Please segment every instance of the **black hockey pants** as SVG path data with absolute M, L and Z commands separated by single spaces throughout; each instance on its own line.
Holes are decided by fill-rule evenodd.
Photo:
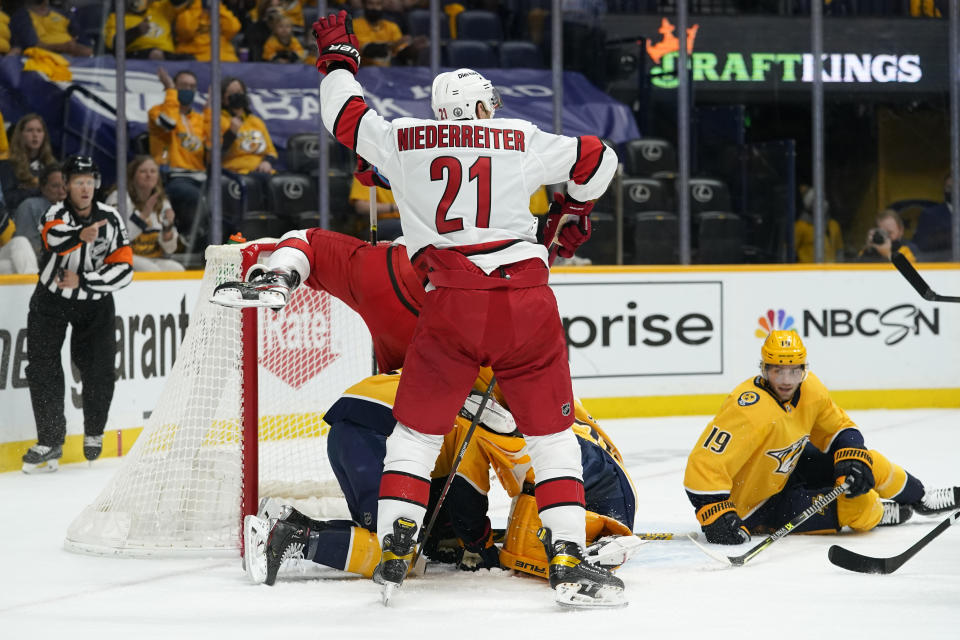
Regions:
M 50 446 L 62 445 L 66 434 L 64 407 L 65 386 L 61 355 L 67 325 L 72 325 L 71 346 L 71 359 L 80 372 L 85 435 L 102 435 L 113 395 L 115 383 L 115 307 L 111 294 L 97 300 L 70 300 L 38 286 L 29 303 L 27 338 L 28 365 L 26 373 L 38 434 L 38 444 Z

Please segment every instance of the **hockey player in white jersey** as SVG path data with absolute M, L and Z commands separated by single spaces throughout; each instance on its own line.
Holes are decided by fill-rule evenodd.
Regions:
M 530 194 L 543 184 L 568 183 L 562 212 L 578 217 L 588 217 L 594 199 L 604 194 L 617 166 L 616 154 L 595 136 L 566 137 L 544 133 L 528 121 L 513 119 L 490 120 L 502 102 L 491 82 L 475 71 L 463 69 L 438 75 L 433 84 L 432 106 L 436 120 L 403 118 L 388 122 L 368 106 L 355 76 L 361 59 L 349 16 L 342 11 L 314 23 L 318 47 L 317 69 L 326 75 L 321 85 L 321 114 L 325 125 L 339 141 L 378 167 L 392 185 L 410 258 L 428 270 L 428 290 L 407 357 L 393 412 L 398 423 L 388 440 L 378 508 L 378 535 L 384 550 L 373 579 L 383 585 L 385 602 L 406 575 L 426 512 L 431 473 L 443 442 L 482 365 L 491 366 L 526 442 L 536 478 L 535 496 L 543 528 L 540 533 L 549 560 L 550 583 L 560 604 L 579 606 L 623 606 L 623 581 L 584 560 L 585 526 L 584 491 L 578 445 L 573 430 L 573 400 L 565 341 L 555 299 L 548 285 L 548 252 L 535 238 L 536 223 L 528 208 Z

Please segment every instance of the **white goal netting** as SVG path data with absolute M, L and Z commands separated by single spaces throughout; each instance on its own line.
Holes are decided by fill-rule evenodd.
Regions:
M 258 497 L 281 497 L 314 504 L 313 513 L 335 513 L 346 508 L 327 459 L 325 411 L 349 385 L 371 373 L 371 341 L 361 318 L 338 299 L 302 286 L 295 291 L 288 305 L 278 313 L 263 308 L 254 312 L 223 308 L 207 301 L 218 283 L 242 279 L 246 269 L 273 248 L 272 240 L 245 244 L 208 247 L 207 263 L 198 300 L 176 362 L 156 407 L 118 472 L 93 504 L 87 506 L 69 527 L 65 544 L 68 549 L 91 553 L 129 555 L 173 555 L 239 552 L 242 502 L 255 505 Z M 245 317 L 255 317 L 258 385 L 244 375 L 244 360 L 250 356 L 241 339 Z M 252 442 L 243 438 L 244 406 L 249 414 L 255 403 L 258 437 Z M 257 482 L 243 480 L 254 468 L 249 462 L 254 451 L 259 469 Z

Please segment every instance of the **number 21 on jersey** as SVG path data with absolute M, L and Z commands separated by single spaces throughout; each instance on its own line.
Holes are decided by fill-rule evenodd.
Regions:
M 459 231 L 464 228 L 462 217 L 447 218 L 448 212 L 459 194 L 463 180 L 463 167 L 459 159 L 449 156 L 441 156 L 434 159 L 430 166 L 430 181 L 447 180 L 444 192 L 437 208 L 435 222 L 437 231 L 442 234 Z M 469 167 L 468 182 L 476 181 L 477 197 L 477 212 L 474 226 L 480 228 L 489 228 L 491 201 L 491 156 L 481 156 Z

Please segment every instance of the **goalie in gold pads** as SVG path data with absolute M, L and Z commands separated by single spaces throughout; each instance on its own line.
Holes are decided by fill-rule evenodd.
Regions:
M 862 532 L 880 525 L 900 524 L 916 512 L 929 516 L 957 508 L 960 488 L 952 487 L 926 491 L 919 480 L 875 450 L 867 450 L 859 428 L 831 398 L 824 384 L 808 370 L 806 349 L 797 333 L 790 331 L 771 331 L 761 348 L 761 375 L 741 382 L 724 401 L 719 412 L 701 434 L 689 455 L 683 484 L 709 543 L 734 544 L 750 541 L 750 535 L 777 530 L 846 477 L 852 485 L 845 495 L 795 529 L 801 532 L 835 532 L 846 526 Z
M 248 516 L 245 522 L 246 571 L 253 581 L 273 584 L 281 564 L 295 554 L 322 565 L 370 576 L 381 555 L 376 533 L 377 502 L 387 438 L 396 424 L 391 411 L 400 376 L 394 372 L 370 377 L 349 388 L 324 416 L 331 427 L 328 436 L 328 457 L 346 499 L 352 521 L 316 521 L 287 506 L 280 511 L 273 505 L 258 517 Z M 424 554 L 431 559 L 455 563 L 465 571 L 502 566 L 547 578 L 547 556 L 536 534 L 540 524 L 533 489 L 535 481 L 523 439 L 496 389 L 479 419 L 477 427 L 446 498 L 430 539 L 424 545 Z M 574 430 L 580 445 L 587 510 L 587 541 L 595 543 L 590 560 L 611 566 L 620 565 L 639 541 L 631 533 L 636 507 L 636 494 L 618 451 L 581 405 L 576 402 Z M 434 505 L 481 400 L 490 378 L 490 370 L 485 368 L 465 402 L 454 429 L 446 437 L 434 471 L 429 510 Z M 487 512 L 491 467 L 508 494 L 515 498 L 502 550 L 496 545 Z M 623 537 L 596 543 L 605 536 Z

